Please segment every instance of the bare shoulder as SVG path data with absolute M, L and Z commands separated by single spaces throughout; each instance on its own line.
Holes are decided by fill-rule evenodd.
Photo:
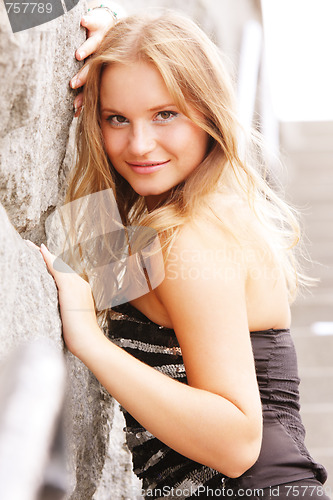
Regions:
M 242 247 L 237 240 L 220 222 L 208 217 L 201 217 L 182 227 L 170 251 L 170 254 L 166 264 L 166 271 L 170 268 L 175 268 L 177 264 L 190 273 L 191 269 L 195 277 L 195 271 L 200 268 L 203 272 L 205 269 L 222 270 L 225 266 L 238 267 L 240 272 L 245 273 L 244 264 L 246 260 L 244 257 Z M 213 277 L 217 277 L 216 272 Z
M 165 279 L 156 290 L 156 295 L 164 306 L 175 324 L 183 321 L 187 313 L 189 317 L 200 316 L 204 317 L 214 309 L 219 310 L 228 309 L 228 315 L 233 311 L 236 317 L 242 311 L 243 319 L 246 315 L 245 304 L 246 270 L 245 261 L 238 243 L 230 234 L 209 218 L 203 217 L 183 226 L 173 244 L 165 264 Z
M 234 238 L 218 224 L 208 218 L 196 219 L 194 223 L 184 225 L 178 234 L 163 265 L 163 279 L 149 293 L 142 297 L 130 302 L 153 321 L 164 326 L 175 328 L 179 314 L 181 313 L 181 319 L 189 324 L 194 313 L 203 317 L 208 314 L 212 314 L 213 298 L 216 304 L 216 308 L 221 309 L 221 304 L 226 304 L 226 300 L 231 300 L 231 287 L 238 299 L 234 302 L 234 306 L 241 301 L 244 294 L 246 275 L 244 264 L 245 260 L 242 256 L 242 252 Z M 152 259 L 154 274 L 160 276 L 161 259 Z M 190 318 L 186 317 L 187 313 Z
M 272 248 L 263 227 L 249 207 L 232 199 L 229 203 L 223 203 L 219 206 L 215 205 L 213 209 L 215 217 L 201 217 L 183 227 L 171 249 L 165 268 L 166 278 L 156 292 L 157 296 L 174 320 L 179 313 L 179 304 L 183 303 L 182 314 L 186 312 L 185 302 L 189 301 L 188 310 L 192 315 L 193 304 L 197 304 L 195 314 L 207 314 L 214 307 L 218 308 L 223 317 L 219 320 L 224 322 L 227 318 L 235 325 L 237 316 L 246 319 L 247 327 L 250 331 L 290 327 L 290 310 L 285 276 L 278 257 Z M 232 332 L 234 327 L 228 328 Z

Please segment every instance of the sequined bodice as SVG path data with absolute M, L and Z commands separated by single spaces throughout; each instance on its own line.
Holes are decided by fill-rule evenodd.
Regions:
M 264 428 L 262 448 L 259 458 L 255 465 L 237 480 L 237 485 L 246 488 L 262 488 L 286 482 L 315 476 L 323 482 L 326 477 L 326 469 L 313 461 L 304 444 L 304 431 L 299 412 L 299 401 L 297 363 L 295 349 L 289 330 L 268 330 L 257 332 L 250 332 L 263 410 Z M 236 480 L 230 480 L 217 471 L 182 456 L 157 439 L 145 429 L 125 410 L 127 443 L 133 455 L 134 472 L 143 480 L 143 488 L 151 493 L 146 498 L 158 498 L 161 491 L 167 492 L 176 485 L 178 489 L 194 492 L 202 485 L 214 487 L 222 487 L 224 483 L 233 484 Z M 109 335 L 111 340 L 137 358 L 165 374 L 183 383 L 187 383 L 186 374 L 181 351 L 175 332 L 171 329 L 158 326 L 128 303 L 115 308 L 109 319 Z M 190 497 L 185 495 L 176 498 L 186 498 Z M 158 492 L 154 497 L 152 490 Z

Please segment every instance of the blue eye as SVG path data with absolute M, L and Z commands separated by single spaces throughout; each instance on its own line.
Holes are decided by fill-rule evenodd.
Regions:
M 129 123 L 127 119 L 124 116 L 120 115 L 111 115 L 106 119 L 111 125 L 116 126 L 120 126 L 125 125 Z
M 177 117 L 179 113 L 173 111 L 169 111 L 165 110 L 160 112 L 156 115 L 156 121 L 161 122 L 168 122 L 172 120 Z

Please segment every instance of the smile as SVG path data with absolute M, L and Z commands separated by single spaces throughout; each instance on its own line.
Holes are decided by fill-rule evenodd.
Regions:
M 169 160 L 161 162 L 126 162 L 127 164 L 134 172 L 142 174 L 146 174 L 155 172 L 161 169 L 165 166 L 171 161 Z

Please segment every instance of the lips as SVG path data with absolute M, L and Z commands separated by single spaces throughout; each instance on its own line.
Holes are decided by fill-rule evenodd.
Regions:
M 130 166 L 145 167 L 150 167 L 160 165 L 162 165 L 168 162 L 169 160 L 165 161 L 156 161 L 138 162 L 127 162 Z
M 144 174 L 156 172 L 164 167 L 168 164 L 170 160 L 165 160 L 167 161 L 153 161 L 137 162 L 139 161 L 131 162 L 126 162 L 127 164 L 134 172 Z

